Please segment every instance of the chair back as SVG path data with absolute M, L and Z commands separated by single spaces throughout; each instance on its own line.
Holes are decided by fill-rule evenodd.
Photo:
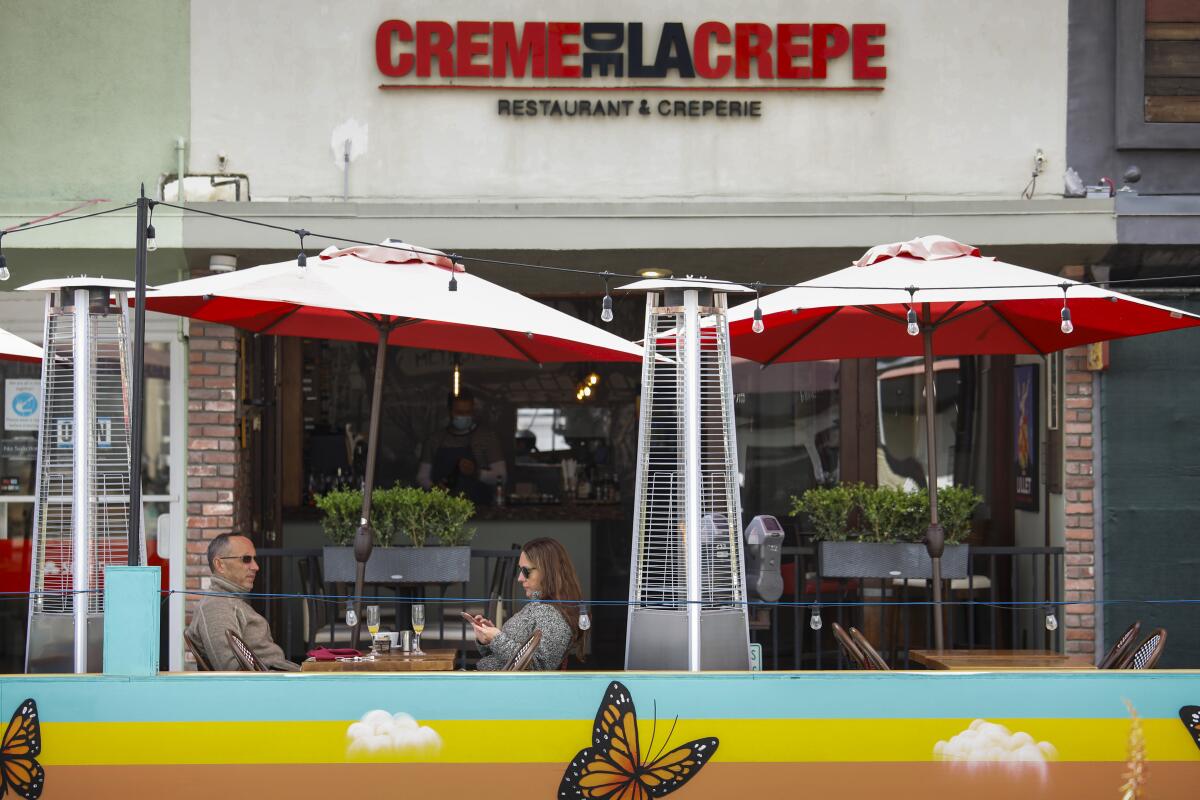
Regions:
M 203 653 L 202 649 L 189 632 L 185 628 L 184 635 L 184 641 L 187 649 L 192 655 L 197 665 L 198 671 L 214 671 L 212 666 Z
M 1099 664 L 1097 669 L 1116 669 L 1122 667 L 1132 654 L 1132 648 L 1140 628 L 1140 621 L 1134 621 L 1105 655 Z
M 502 671 L 527 671 L 533 659 L 534 652 L 540 643 L 542 637 L 542 633 L 540 629 L 535 629 L 530 637 L 518 650 L 504 667 Z
M 832 622 L 831 626 L 836 641 L 848 661 L 862 670 L 873 669 L 873 666 L 868 663 L 865 656 L 844 629 L 836 622 Z
M 1154 669 L 1164 649 L 1167 631 L 1161 627 L 1153 631 L 1133 652 L 1124 668 L 1141 670 L 1146 669 Z
M 850 636 L 854 643 L 862 654 L 869 665 L 868 669 L 890 671 L 890 669 L 886 662 L 858 629 L 852 626 L 849 631 Z
M 498 557 L 495 562 L 490 582 L 488 606 L 484 615 L 493 622 L 496 627 L 502 627 L 503 623 L 507 616 L 507 602 L 512 593 L 512 587 L 519 555 L 515 554 Z M 519 545 L 514 545 L 513 549 L 519 552 Z
M 227 640 L 237 659 L 244 671 L 265 672 L 269 670 L 238 635 L 231 630 L 226 630 Z

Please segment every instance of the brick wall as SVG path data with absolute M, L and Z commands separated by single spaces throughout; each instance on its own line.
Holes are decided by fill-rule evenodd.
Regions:
M 187 548 L 187 565 L 185 579 L 187 589 L 208 589 L 209 579 L 206 551 L 209 542 L 217 535 L 233 531 L 241 474 L 237 432 L 238 410 L 236 389 L 237 335 L 231 327 L 194 321 L 190 326 L 188 379 Z M 186 604 L 188 619 L 198 598 L 189 597 Z
M 1094 654 L 1097 648 L 1097 635 L 1095 623 L 1095 580 L 1094 437 L 1094 373 L 1087 369 L 1087 348 L 1076 348 L 1065 352 L 1064 365 L 1065 390 L 1064 396 L 1063 436 L 1065 511 L 1065 598 L 1064 621 L 1067 653 Z

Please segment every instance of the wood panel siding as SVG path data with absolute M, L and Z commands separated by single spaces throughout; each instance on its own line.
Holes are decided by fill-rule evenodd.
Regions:
M 1200 123 L 1200 3 L 1196 0 L 1147 0 L 1145 9 L 1144 104 L 1143 120 L 1150 123 Z

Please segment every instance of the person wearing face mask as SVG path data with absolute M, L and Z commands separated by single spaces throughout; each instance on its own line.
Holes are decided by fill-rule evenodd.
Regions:
M 489 504 L 494 500 L 497 484 L 503 485 L 506 478 L 506 466 L 498 439 L 493 432 L 476 424 L 474 397 L 464 389 L 457 397 L 450 395 L 448 401 L 450 424 L 425 444 L 418 469 L 417 482 L 423 487 L 441 486 L 455 494 L 462 493 L 477 504 Z

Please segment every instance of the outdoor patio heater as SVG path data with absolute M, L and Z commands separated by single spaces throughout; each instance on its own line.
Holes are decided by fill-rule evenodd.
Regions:
M 626 669 L 748 670 L 749 640 L 729 342 L 726 320 L 726 291 L 749 291 L 734 284 L 689 280 L 644 280 L 623 288 L 647 292 L 647 298 L 626 653 Z
M 26 659 L 27 672 L 88 672 L 102 669 L 103 577 L 106 565 L 127 565 L 130 491 L 130 411 L 126 327 L 128 281 L 75 278 L 67 280 L 41 281 L 21 289 L 46 291 L 42 396 L 35 494 L 31 591 Z M 138 563 L 146 563 L 144 550 Z

